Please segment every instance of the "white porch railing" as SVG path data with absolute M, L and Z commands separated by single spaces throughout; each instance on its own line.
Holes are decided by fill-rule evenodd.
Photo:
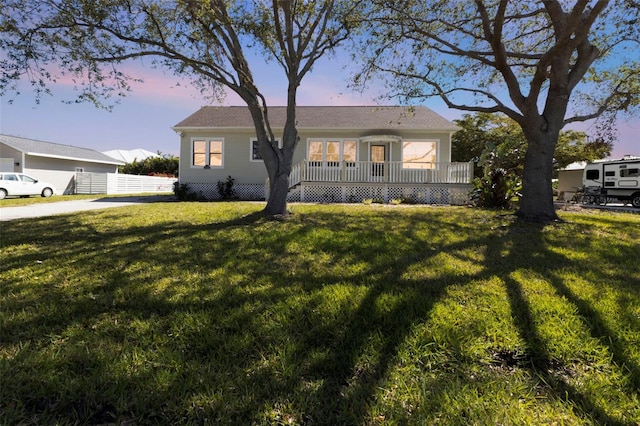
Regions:
M 408 163 L 398 162 L 386 162 L 382 163 L 365 161 L 351 162 L 316 162 L 304 160 L 292 168 L 289 178 L 289 186 L 293 187 L 303 182 L 329 182 L 372 183 L 441 183 L 464 184 L 470 183 L 473 178 L 473 162 L 411 163 L 411 166 L 420 168 L 404 168 Z

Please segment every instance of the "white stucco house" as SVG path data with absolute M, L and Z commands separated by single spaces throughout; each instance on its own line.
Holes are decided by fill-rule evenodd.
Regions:
M 6 135 L 0 135 L 0 172 L 16 172 L 28 174 L 37 179 L 52 183 L 56 188 L 57 194 L 73 194 L 75 190 L 75 175 L 80 172 L 91 173 L 117 173 L 118 166 L 124 163 L 97 151 L 91 149 Z
M 294 155 L 294 164 L 289 181 L 289 201 L 318 202 L 360 202 L 365 199 L 376 199 L 387 202 L 393 199 L 410 199 L 415 202 L 428 203 L 462 204 L 467 202 L 473 176 L 473 163 L 451 163 L 451 136 L 459 128 L 427 107 L 336 106 L 299 106 L 297 110 L 297 127 L 300 139 Z M 188 185 L 189 189 L 212 199 L 217 198 L 217 181 L 225 181 L 230 175 L 235 181 L 234 189 L 241 199 L 264 199 L 268 190 L 266 169 L 258 151 L 253 121 L 246 107 L 205 106 L 173 127 L 180 137 L 180 183 Z M 285 107 L 269 107 L 269 116 L 276 138 L 281 137 L 285 121 Z

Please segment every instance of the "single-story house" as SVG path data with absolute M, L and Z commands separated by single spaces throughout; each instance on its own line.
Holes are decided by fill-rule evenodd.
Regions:
M 467 202 L 473 176 L 473 163 L 451 163 L 451 136 L 459 128 L 427 107 L 335 106 L 298 106 L 296 114 L 299 142 L 294 155 L 294 164 L 289 181 L 289 201 L 318 202 L 360 202 L 366 199 L 385 201 L 404 199 L 422 203 L 462 204 Z M 173 127 L 180 136 L 180 184 L 186 184 L 190 190 L 212 199 L 218 198 L 217 183 L 226 181 L 230 175 L 234 180 L 234 190 L 241 199 L 264 199 L 268 192 L 267 173 L 259 152 L 253 122 L 247 107 L 205 106 Z M 276 137 L 281 137 L 286 117 L 286 107 L 270 107 L 269 118 Z
M 0 135 L 0 172 L 16 172 L 28 174 L 37 179 L 52 183 L 56 188 L 57 194 L 72 194 L 75 190 L 75 174 L 81 172 L 94 173 L 117 173 L 118 166 L 124 163 L 97 151 L 91 149 L 35 140 L 19 137 L 4 135 Z

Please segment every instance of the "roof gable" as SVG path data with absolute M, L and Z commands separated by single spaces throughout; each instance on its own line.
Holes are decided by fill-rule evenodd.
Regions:
M 302 129 L 404 129 L 450 131 L 458 130 L 457 126 L 433 111 L 423 106 L 410 107 L 388 106 L 297 106 L 296 111 L 297 128 Z M 205 106 L 173 127 L 177 130 L 189 128 L 253 128 L 254 125 L 247 107 L 233 106 L 228 107 L 218 106 Z M 268 108 L 269 118 L 273 128 L 284 128 L 286 117 L 286 107 L 278 106 Z
M 92 149 L 41 141 L 6 135 L 0 135 L 0 142 L 25 154 L 53 158 L 57 158 L 107 164 L 119 165 L 123 163 L 113 158 Z

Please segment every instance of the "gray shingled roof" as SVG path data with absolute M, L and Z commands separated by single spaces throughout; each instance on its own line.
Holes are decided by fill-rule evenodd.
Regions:
M 119 165 L 124 163 L 97 151 L 91 149 L 73 146 L 35 140 L 7 135 L 0 135 L 0 142 L 23 153 L 47 157 L 79 160 L 89 162 Z
M 298 106 L 296 111 L 297 127 L 301 129 L 312 129 L 316 128 L 327 129 L 421 129 L 445 131 L 453 131 L 458 130 L 457 126 L 428 108 L 421 106 L 412 107 L 382 106 Z M 228 107 L 218 106 L 205 106 L 176 125 L 173 129 L 202 128 L 254 128 L 253 123 L 247 107 L 233 106 Z M 286 116 L 286 107 L 269 107 L 268 112 L 272 128 L 283 128 Z

